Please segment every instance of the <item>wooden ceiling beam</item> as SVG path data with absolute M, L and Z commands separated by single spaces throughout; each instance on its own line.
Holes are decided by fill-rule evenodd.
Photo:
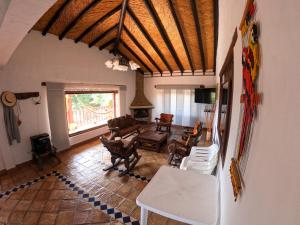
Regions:
M 103 50 L 104 49 L 115 42 L 116 38 L 114 38 L 106 42 L 100 46 L 99 45 L 99 50 Z
M 144 48 L 138 41 L 134 36 L 128 29 L 124 24 L 124 29 L 126 33 L 127 33 L 129 37 L 134 43 L 143 53 L 148 59 L 155 67 L 162 75 L 162 71 L 161 69 L 148 53 Z
M 82 38 L 95 28 L 97 25 L 101 23 L 120 10 L 122 5 L 121 4 L 119 5 L 107 13 L 102 17 L 95 22 L 91 25 L 85 30 L 75 39 L 75 43 L 79 42 Z
M 118 47 L 121 37 L 122 30 L 124 25 L 124 21 L 126 13 L 127 6 L 128 4 L 128 0 L 123 0 L 122 2 L 122 6 L 119 22 L 118 28 L 118 32 L 116 40 L 114 47 L 114 54 L 118 53 L 117 52 Z
M 213 4 L 214 13 L 213 11 L 214 15 L 214 66 L 213 70 L 216 74 L 216 62 L 217 56 L 218 40 L 218 34 L 219 18 L 219 0 L 214 0 L 213 2 L 214 6 Z
M 128 46 L 124 41 L 120 40 L 120 42 L 124 47 L 126 49 L 142 64 L 144 68 L 146 68 L 152 75 L 153 73 L 153 71 L 148 67 L 146 63 L 143 62 L 143 60 L 141 60 L 141 58 Z
M 102 39 L 109 33 L 114 30 L 118 27 L 118 24 L 115 25 L 105 31 L 97 37 L 88 45 L 90 49 L 92 46 L 93 46 Z
M 160 33 L 170 52 L 175 60 L 177 65 L 183 74 L 184 68 L 176 52 L 174 47 L 171 42 L 163 25 L 151 1 L 152 0 L 144 0 L 145 3 Z
M 65 36 L 76 24 L 85 14 L 88 11 L 102 1 L 103 0 L 95 0 L 92 2 L 87 6 L 70 22 L 59 36 L 59 39 L 62 40 Z
M 194 67 L 191 56 L 188 49 L 187 44 L 187 42 L 184 36 L 179 20 L 177 16 L 175 7 L 172 1 L 173 0 L 168 0 L 168 3 L 174 20 L 178 31 L 180 35 L 181 40 L 183 44 L 186 54 L 188 58 L 189 64 L 192 71 L 194 74 Z
M 152 47 L 156 52 L 164 63 L 172 75 L 173 70 L 162 53 L 151 37 L 150 35 L 142 24 L 137 17 L 133 11 L 132 11 L 130 7 L 128 7 L 127 10 L 130 16 L 138 27 L 148 41 Z
M 197 34 L 198 45 L 200 50 L 201 61 L 203 73 L 205 74 L 206 71 L 205 58 L 203 44 L 201 32 L 201 29 L 199 19 L 197 8 L 195 0 L 191 0 L 190 3 L 191 1 L 192 12 L 195 24 L 195 27 Z
M 43 35 L 45 36 L 52 26 L 57 20 L 60 16 L 63 11 L 68 4 L 68 3 L 72 2 L 70 0 L 66 0 L 55 13 L 51 19 L 49 21 L 45 28 L 43 29 L 42 34 Z

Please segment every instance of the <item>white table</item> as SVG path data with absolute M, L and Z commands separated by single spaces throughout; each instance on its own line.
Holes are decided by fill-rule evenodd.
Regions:
M 148 210 L 150 211 L 175 220 L 194 225 L 216 225 L 218 218 L 218 206 L 217 180 L 215 176 L 201 174 L 195 171 L 187 171 L 165 166 L 162 166 L 149 183 L 140 194 L 136 200 L 137 205 L 141 207 L 141 212 L 140 225 L 147 225 Z

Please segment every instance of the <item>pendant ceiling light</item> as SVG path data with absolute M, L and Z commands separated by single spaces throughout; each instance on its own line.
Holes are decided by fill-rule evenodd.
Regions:
M 137 64 L 135 62 L 126 60 L 125 58 L 119 55 L 118 55 L 112 59 L 106 61 L 105 63 L 106 67 L 111 68 L 114 70 L 123 71 L 128 71 L 129 66 L 131 70 L 136 70 L 141 67 Z

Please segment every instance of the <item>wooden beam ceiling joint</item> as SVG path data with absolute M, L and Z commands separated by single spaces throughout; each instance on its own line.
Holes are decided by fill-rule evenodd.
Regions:
M 71 1 L 72 0 L 66 0 L 61 6 L 55 13 L 49 21 L 44 29 L 43 28 L 42 35 L 44 35 L 45 36 L 49 30 L 50 30 L 52 26 L 57 20 L 58 19 L 65 8 Z
M 118 12 L 118 11 L 122 9 L 121 8 L 122 4 L 120 4 L 108 12 L 103 16 L 96 21 L 86 29 L 75 39 L 75 43 L 79 42 L 82 38 L 90 32 L 99 24 L 103 22 L 111 16 Z
M 184 47 L 186 55 L 187 55 L 190 67 L 192 71 L 193 74 L 194 72 L 194 67 L 191 55 L 190 56 L 189 50 L 187 44 L 187 42 L 183 33 L 182 26 L 181 28 L 180 22 L 176 13 L 176 10 L 172 0 L 168 0 L 168 4 L 174 20 L 178 31 L 180 35 L 180 37 Z
M 76 0 L 64 0 L 55 2 L 55 6 L 44 15 L 35 26 L 34 29 L 39 30 L 44 36 L 49 32 L 58 35 L 60 40 L 66 37 L 71 37 L 75 43 L 89 39 L 88 47 L 99 45 L 99 51 L 108 47 L 113 54 L 121 54 L 121 50 L 125 53 L 139 62 L 146 74 L 148 71 L 158 76 L 158 72 L 162 76 L 164 72 L 169 71 L 172 76 L 184 75 L 197 75 L 202 68 L 203 74 L 211 75 L 210 71 L 216 72 L 216 59 L 218 43 L 219 9 L 219 5 L 218 0 L 212 0 L 207 7 L 202 5 L 196 0 L 189 0 L 185 3 L 178 2 L 174 0 L 167 0 L 161 6 L 159 1 L 149 0 L 144 0 L 140 2 L 142 5 L 137 4 L 129 5 L 129 0 L 120 0 L 110 7 L 103 6 L 98 3 L 104 4 L 103 0 L 89 0 L 84 4 Z M 187 18 L 187 22 L 180 20 L 183 12 L 191 9 L 191 15 Z M 133 24 L 127 24 L 126 16 L 130 16 L 130 21 Z M 165 21 L 164 16 L 164 10 L 170 18 Z M 209 10 L 208 15 L 201 15 L 205 9 Z M 187 33 L 188 29 L 194 29 L 195 32 Z M 176 48 L 179 43 L 181 51 Z M 157 34 L 160 40 L 155 40 Z M 136 13 L 141 9 L 143 13 Z M 149 22 L 151 27 L 146 27 Z M 209 36 L 203 35 L 209 32 Z M 162 49 L 160 45 L 164 45 Z M 93 18 L 91 22 L 90 17 Z
M 195 24 L 195 27 L 197 34 L 198 45 L 200 50 L 201 61 L 203 73 L 205 74 L 206 71 L 205 58 L 203 44 L 201 30 L 199 19 L 197 8 L 196 2 L 195 0 L 191 0 L 191 2 L 192 12 Z
M 139 29 L 143 34 L 152 47 L 156 52 L 164 63 L 172 75 L 173 71 L 171 67 L 162 53 L 159 48 L 151 37 L 150 35 L 135 14 L 131 9 L 132 8 L 128 7 L 127 10 L 128 13 L 138 27 Z
M 114 38 L 106 42 L 100 46 L 99 45 L 99 50 L 103 50 L 104 49 L 115 42 L 116 38 Z
M 97 37 L 91 42 L 90 42 L 88 46 L 90 47 L 88 48 L 90 48 L 95 45 L 95 44 L 101 40 L 108 34 L 114 30 L 118 27 L 118 24 L 115 25 L 105 31 Z
M 120 41 L 123 28 L 124 24 L 124 21 L 126 14 L 128 2 L 128 0 L 123 0 L 122 2 L 122 6 L 120 16 L 118 28 L 118 32 L 116 40 L 114 46 L 113 52 L 116 56 L 118 47 Z
M 88 5 L 73 19 L 66 27 L 59 36 L 59 39 L 62 40 L 65 36 L 76 24 L 85 14 L 88 11 L 94 7 L 103 0 L 95 0 Z
M 154 66 L 162 75 L 162 71 L 161 69 L 153 59 L 148 53 L 145 49 L 138 41 L 125 25 L 124 26 L 124 30 L 127 34 L 129 37 L 134 43 L 143 53 Z
M 162 37 L 168 48 L 181 72 L 182 74 L 184 70 L 184 68 L 176 52 L 174 47 L 171 42 L 163 25 L 151 1 L 152 0 L 144 0 L 145 4 L 153 19 Z
M 120 40 L 120 42 L 124 47 L 126 49 L 131 53 L 129 54 L 132 54 L 142 65 L 144 67 L 152 74 L 153 74 L 153 71 L 148 67 L 146 63 L 144 63 L 142 59 L 126 44 L 123 40 Z M 137 61 L 136 63 L 138 63 Z

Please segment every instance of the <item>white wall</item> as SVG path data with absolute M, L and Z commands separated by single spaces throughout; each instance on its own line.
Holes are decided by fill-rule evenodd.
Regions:
M 230 160 L 234 153 L 238 128 L 240 105 L 239 101 L 242 87 L 241 40 L 240 34 L 235 48 L 234 85 L 233 108 L 232 113 L 231 128 L 225 165 L 221 172 L 221 225 L 298 225 L 300 221 L 300 194 L 299 190 L 300 180 L 300 166 L 299 162 L 300 154 L 299 147 L 300 121 L 299 117 L 300 111 L 300 101 L 299 90 L 300 78 L 298 71 L 300 53 L 298 21 L 300 17 L 300 2 L 296 0 L 278 1 L 257 1 L 258 5 L 257 19 L 261 25 L 261 34 L 260 39 L 262 59 L 258 83 L 259 91 L 263 93 L 263 104 L 259 106 L 259 112 L 255 124 L 250 150 L 250 154 L 244 178 L 246 187 L 242 196 L 238 201 L 234 202 L 229 170 Z M 240 23 L 246 0 L 220 0 L 220 22 L 219 42 L 217 62 L 217 70 L 220 70 L 230 44 L 234 29 Z
M 145 91 L 145 95 L 149 101 L 153 104 L 154 108 L 152 111 L 152 119 L 156 117 L 159 117 L 160 111 L 154 107 L 160 104 L 157 98 L 157 94 L 159 90 L 155 88 L 155 85 L 203 85 L 207 87 L 214 86 L 215 86 L 216 80 L 215 76 L 175 76 L 171 77 L 159 77 L 145 78 L 144 81 Z
M 0 28 L 2 23 L 2 22 L 7 10 L 10 3 L 10 0 L 4 0 L 0 1 Z
M 75 45 L 74 41 L 66 39 L 59 41 L 57 37 L 53 35 L 42 36 L 39 32 L 31 31 L 25 38 L 16 50 L 8 63 L 3 69 L 0 79 L 0 91 L 7 90 L 15 92 L 26 92 L 39 91 L 42 98 L 42 104 L 35 106 L 31 99 L 19 101 L 21 110 L 20 118 L 23 122 L 20 128 L 22 139 L 22 143 L 9 147 L 7 143 L 3 122 L 3 116 L 2 107 L 0 107 L 0 134 L 1 148 L 6 168 L 10 168 L 18 164 L 31 159 L 29 137 L 37 133 L 46 132 L 50 133 L 49 127 L 46 92 L 46 88 L 41 86 L 41 82 L 46 81 L 72 83 L 70 82 L 83 83 L 126 85 L 128 90 L 121 92 L 121 114 L 129 113 L 129 106 L 135 94 L 135 73 L 131 72 L 120 72 L 114 71 L 105 67 L 104 62 L 113 56 L 105 51 L 99 51 L 96 47 L 89 49 L 87 45 L 80 43 Z M 90 137 L 98 134 L 92 131 Z M 80 137 L 80 140 L 86 139 L 87 137 Z M 75 144 L 78 140 L 73 141 Z
M 3 152 L 2 150 L 4 147 L 5 146 L 3 141 L 2 139 L 2 135 L 0 135 L 0 144 L 1 142 L 0 149 L 0 171 L 6 168 L 5 167 L 5 166 L 3 158 L 4 158 L 3 156 Z M 2 71 L 0 68 L 0 78 L 2 75 Z M 1 81 L 0 84 L 0 89 L 2 89 L 1 86 Z M 1 130 L 1 126 L 2 126 L 0 123 L 0 128 Z M 2 107 L 0 107 L 1 109 L 2 111 Z M 0 114 L 2 115 L 1 112 Z
M 41 1 L 33 0 L 1 0 L 0 7 L 0 53 L 0 67 L 4 66 L 9 60 L 14 51 L 37 21 L 55 2 L 55 0 L 45 0 Z

